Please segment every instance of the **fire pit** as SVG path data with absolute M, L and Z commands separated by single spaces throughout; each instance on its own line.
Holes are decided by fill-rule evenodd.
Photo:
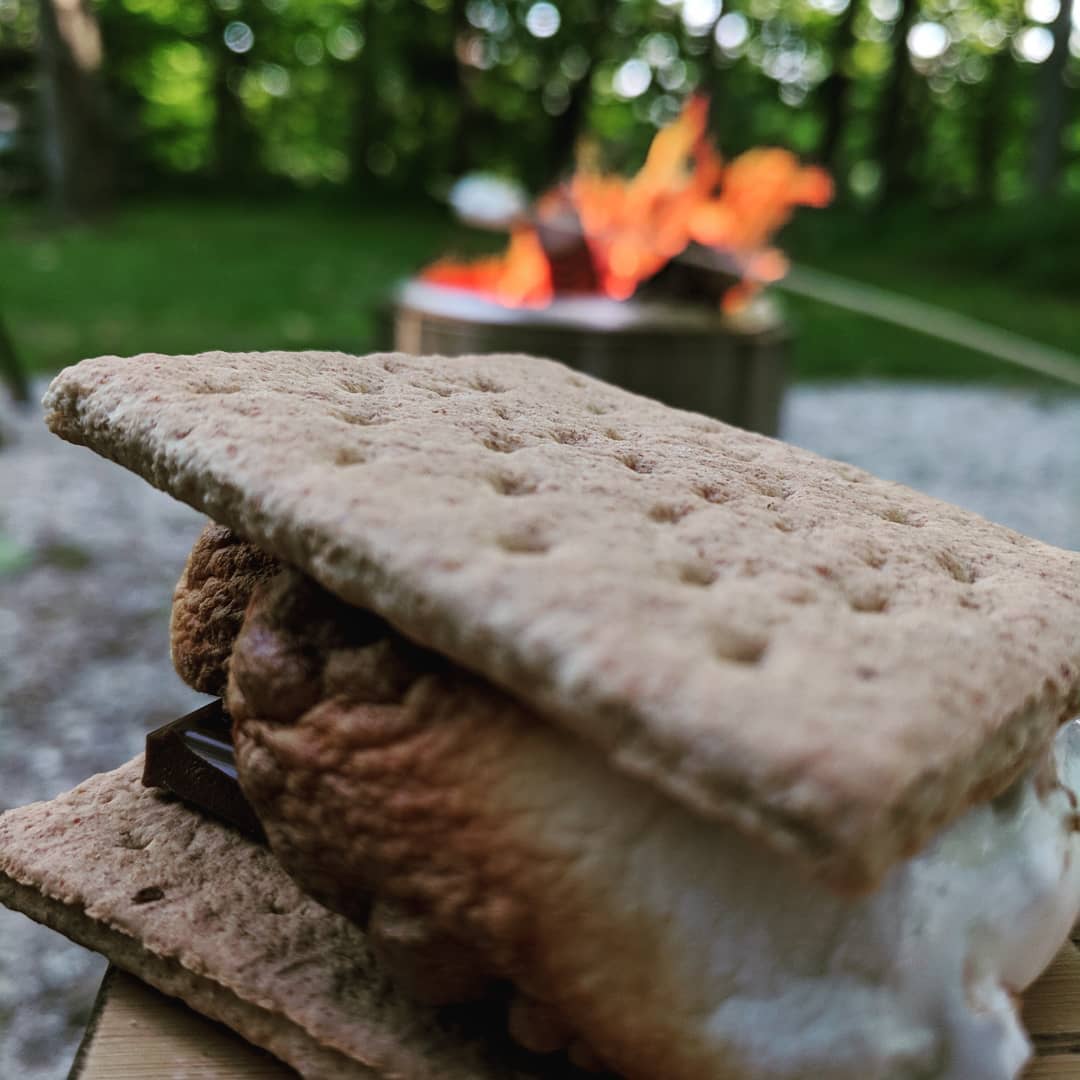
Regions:
M 750 150 L 727 163 L 708 137 L 708 100 L 690 98 L 678 119 L 655 135 L 643 166 L 629 179 L 601 170 L 594 155 L 586 155 L 573 176 L 535 201 L 501 217 L 490 210 L 503 200 L 479 198 L 457 209 L 465 220 L 506 229 L 511 237 L 504 253 L 467 261 L 441 258 L 399 289 L 390 314 L 389 344 L 402 351 L 432 354 L 518 352 L 548 356 L 639 393 L 767 434 L 776 434 L 787 369 L 788 331 L 762 287 L 782 277 L 788 263 L 769 241 L 797 206 L 824 206 L 832 196 L 832 183 L 822 169 L 801 166 L 791 152 L 776 148 Z
M 739 311 L 728 314 L 714 306 L 670 300 L 616 300 L 601 296 L 558 296 L 543 308 L 507 307 L 469 291 L 412 278 L 397 290 L 387 317 L 387 343 L 397 350 L 419 354 L 454 355 L 491 352 L 520 352 L 557 359 L 577 369 L 680 408 L 701 412 L 739 426 L 767 434 L 776 434 L 787 375 L 790 336 L 786 325 L 768 296 L 760 296 Z

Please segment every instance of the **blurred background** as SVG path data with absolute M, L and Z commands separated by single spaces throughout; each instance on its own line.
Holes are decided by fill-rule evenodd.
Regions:
M 710 96 L 709 127 L 726 158 L 760 145 L 785 147 L 832 173 L 836 193 L 828 209 L 801 210 L 778 238 L 794 269 L 769 292 L 792 333 L 791 373 L 780 424 L 782 437 L 932 492 L 1059 545 L 1080 549 L 1080 7 L 1070 0 L 0 0 L 0 810 L 54 794 L 139 752 L 146 731 L 199 703 L 171 673 L 166 635 L 171 590 L 200 525 L 198 517 L 115 467 L 46 434 L 36 402 L 49 374 L 86 355 L 324 347 L 360 352 L 376 345 L 379 307 L 389 286 L 442 254 L 494 252 L 505 238 L 466 227 L 447 207 L 455 180 L 482 170 L 539 193 L 567 175 L 583 139 L 595 140 L 609 169 L 639 168 L 652 138 L 697 91 Z M 0 911 L 0 1077 L 64 1077 L 102 973 L 101 962 L 20 918 Z
M 729 157 L 756 144 L 780 144 L 829 167 L 839 188 L 830 212 L 803 214 L 781 240 L 795 260 L 937 303 L 1067 351 L 1076 348 L 1074 306 L 1080 269 L 1080 23 L 1066 0 L 728 0 L 23 0 L 0 0 L 0 222 L 3 239 L 0 306 L 25 366 L 43 372 L 95 353 L 293 346 L 364 348 L 372 338 L 371 300 L 379 288 L 448 247 L 471 250 L 442 207 L 453 179 L 475 169 L 498 171 L 538 191 L 566 173 L 581 135 L 600 137 L 615 166 L 635 167 L 657 126 L 672 120 L 692 89 L 709 92 L 718 144 Z M 799 375 L 1008 376 L 980 358 L 797 299 L 789 302 L 800 324 Z

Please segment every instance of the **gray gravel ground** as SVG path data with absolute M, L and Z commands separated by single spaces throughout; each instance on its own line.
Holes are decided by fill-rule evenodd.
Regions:
M 182 686 L 167 661 L 167 618 L 172 587 L 201 523 L 198 516 L 88 451 L 68 446 L 45 432 L 37 412 L 20 417 L 0 405 L 0 534 L 0 810 L 58 794 L 92 773 L 119 765 L 141 749 L 144 732 L 203 700 Z M 845 384 L 797 388 L 788 401 L 785 435 L 789 440 L 915 486 L 1059 545 L 1080 549 L 1080 398 L 982 388 Z M 43 1080 L 65 1076 L 104 966 L 98 958 L 13 914 L 0 911 L 0 1078 Z
M 172 585 L 201 526 L 198 515 L 88 451 L 65 444 L 45 430 L 37 410 L 25 418 L 0 410 L 0 514 L 0 534 L 26 556 L 25 568 L 9 567 L 19 556 L 7 553 L 8 572 L 0 574 L 0 810 L 57 795 L 91 774 L 115 767 L 139 752 L 146 730 L 190 709 L 199 698 L 179 681 L 168 662 L 167 625 Z M 0 909 L 0 1079 L 65 1077 L 105 965 L 100 959 L 16 914 Z
M 783 438 L 822 454 L 859 465 L 883 477 L 897 480 L 1058 546 L 1080 550 L 1080 397 L 1077 393 L 981 388 L 962 385 L 934 386 L 879 383 L 850 383 L 797 388 L 788 398 Z

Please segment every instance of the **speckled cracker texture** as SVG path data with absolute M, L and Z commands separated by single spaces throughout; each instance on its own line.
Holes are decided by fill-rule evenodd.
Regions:
M 755 834 L 841 888 L 866 888 L 968 805 L 1002 790 L 1047 744 L 1056 726 L 1080 705 L 1080 557 L 1030 540 L 969 513 L 833 461 L 620 391 L 551 362 L 516 356 L 446 358 L 318 353 L 215 354 L 94 359 L 61 373 L 46 396 L 52 430 L 115 460 L 313 577 L 346 601 L 373 608 L 409 637 L 476 671 L 603 749 L 613 766 L 659 786 L 692 809 Z
M 364 933 L 349 921 L 326 910 L 301 892 L 266 849 L 141 785 L 141 757 L 113 772 L 99 775 L 51 802 L 35 804 L 0 815 L 0 901 L 108 956 L 116 964 L 274 1053 L 309 1078 L 369 1080 L 541 1080 L 552 1076 L 505 1053 L 502 1040 L 486 1040 L 401 996 L 375 964 Z

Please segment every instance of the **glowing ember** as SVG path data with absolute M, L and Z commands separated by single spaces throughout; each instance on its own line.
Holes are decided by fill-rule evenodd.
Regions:
M 793 154 L 778 148 L 754 149 L 725 164 L 707 135 L 708 100 L 697 95 L 688 102 L 678 119 L 655 136 L 643 167 L 630 179 L 602 172 L 584 160 L 568 183 L 546 194 L 535 206 L 530 221 L 517 224 L 506 253 L 466 263 L 443 259 L 423 271 L 424 280 L 478 292 L 506 306 L 544 306 L 559 292 L 586 289 L 625 300 L 674 260 L 685 259 L 692 244 L 713 253 L 713 268 L 737 279 L 722 297 L 725 308 L 739 305 L 763 284 L 780 279 L 788 269 L 784 256 L 767 242 L 799 206 L 824 207 L 832 198 L 832 181 L 821 168 L 801 166 Z M 586 271 L 566 274 L 576 247 L 587 260 Z

